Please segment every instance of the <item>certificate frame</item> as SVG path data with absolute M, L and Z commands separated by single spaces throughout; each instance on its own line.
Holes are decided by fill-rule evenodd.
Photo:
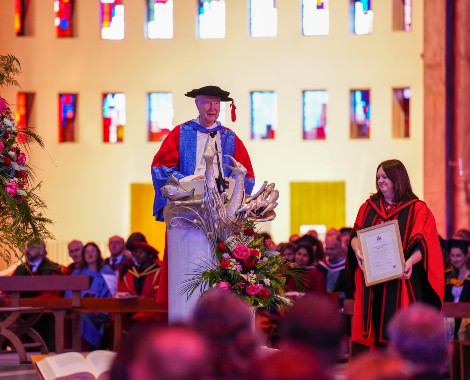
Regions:
M 357 231 L 359 246 L 363 256 L 363 268 L 365 284 L 369 286 L 401 277 L 403 273 L 405 262 L 398 222 L 397 219 Z

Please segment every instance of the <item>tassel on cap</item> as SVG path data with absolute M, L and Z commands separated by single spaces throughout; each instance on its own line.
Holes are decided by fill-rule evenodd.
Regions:
M 231 118 L 232 122 L 235 122 L 236 120 L 236 107 L 233 100 L 232 101 L 230 105 L 231 109 Z

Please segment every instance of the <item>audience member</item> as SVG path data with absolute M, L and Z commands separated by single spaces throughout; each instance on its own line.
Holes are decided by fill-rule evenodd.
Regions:
M 158 260 L 158 251 L 150 245 L 144 242 L 134 242 L 132 247 L 135 262 L 123 267 L 119 275 L 118 288 L 118 296 L 135 296 L 151 298 L 156 298 L 159 283 L 160 273 L 160 263 Z M 132 321 L 147 321 L 151 319 L 159 320 L 163 319 L 161 314 L 143 313 L 138 312 L 132 316 Z
M 126 247 L 124 239 L 121 237 L 116 235 L 110 237 L 108 242 L 108 246 L 111 256 L 104 260 L 105 265 L 109 265 L 117 276 L 123 264 L 130 260 L 130 257 L 126 255 Z
M 345 335 L 344 323 L 343 318 L 334 302 L 328 298 L 313 294 L 308 294 L 295 302 L 291 309 L 287 311 L 284 318 L 281 322 L 281 341 L 280 346 L 281 350 L 290 346 L 299 346 L 308 348 L 314 351 L 320 357 L 323 364 L 332 370 L 340 358 L 341 345 Z
M 208 374 L 210 368 L 209 363 L 209 349 L 205 340 L 200 334 L 189 327 L 184 325 L 175 325 L 163 328 L 152 324 L 138 325 L 126 335 L 111 368 L 110 379 L 115 380 L 190 380 L 209 379 Z
M 289 238 L 289 243 L 296 243 L 296 242 L 300 237 L 300 235 L 296 234 L 292 234 Z
M 352 232 L 352 228 L 350 227 L 343 227 L 339 230 L 341 234 L 341 236 L 342 244 L 345 251 L 347 252 L 350 240 L 350 237 Z
M 71 275 L 87 275 L 91 277 L 91 283 L 89 289 L 81 292 L 83 297 L 107 298 L 113 296 L 103 276 L 108 275 L 114 276 L 114 272 L 109 266 L 105 265 L 99 248 L 94 242 L 88 242 L 82 249 L 82 256 L 79 268 L 73 271 Z M 81 313 L 81 320 L 82 344 L 82 349 L 87 350 L 93 350 L 99 348 L 104 331 L 104 326 L 110 319 L 109 313 L 99 312 L 94 313 Z M 71 291 L 66 291 L 64 297 L 71 297 Z
M 267 380 L 332 380 L 333 378 L 326 369 L 320 358 L 312 352 L 303 347 L 297 346 L 295 347 L 291 346 L 262 357 L 256 364 L 252 379 Z
M 67 248 L 68 246 L 68 253 L 71 259 L 72 259 L 72 263 L 67 266 L 63 267 L 62 268 L 62 273 L 68 275 L 69 275 L 76 269 L 78 269 L 81 262 L 81 252 L 83 247 L 83 243 L 81 241 L 77 240 L 72 240 L 72 241 L 68 243 Z
M 447 338 L 447 329 L 442 316 L 437 309 L 429 305 L 421 303 L 416 303 L 407 308 L 401 309 L 394 315 L 388 326 L 387 330 L 390 341 L 388 349 L 410 363 L 413 367 L 413 376 L 419 376 L 423 379 L 442 379 L 448 358 L 449 350 Z
M 456 240 L 452 239 L 450 242 L 450 256 L 451 270 L 446 281 L 444 301 L 449 302 L 470 302 L 470 257 L 468 253 L 469 242 L 464 240 Z M 449 324 L 451 332 L 451 339 L 462 340 L 466 340 L 470 339 L 470 319 L 448 318 L 447 320 Z
M 346 251 L 342 244 L 342 236 L 339 231 L 335 230 L 337 232 L 328 234 L 325 240 L 325 253 L 326 257 L 318 263 L 317 268 L 324 274 L 326 281 L 326 289 L 327 293 L 333 293 L 337 294 L 339 299 L 342 300 L 346 298 L 352 298 L 352 293 L 349 287 L 345 266 L 346 260 Z
M 276 249 L 281 255 L 283 257 L 288 261 L 290 262 L 294 262 L 294 258 L 296 246 L 294 243 L 279 243 Z
M 40 242 L 31 244 L 26 247 L 26 261 L 18 266 L 13 273 L 14 276 L 25 276 L 58 275 L 62 274 L 59 265 L 51 261 L 47 257 L 46 242 L 40 241 Z M 52 314 L 43 314 L 37 322 L 32 327 L 41 335 L 50 351 L 54 351 L 55 345 L 54 322 Z M 61 293 L 53 292 L 38 292 L 32 291 L 30 292 L 21 292 L 21 297 L 34 298 L 59 298 Z
M 211 376 L 217 379 L 243 379 L 248 378 L 254 362 L 259 354 L 259 338 L 254 328 L 253 313 L 243 300 L 232 292 L 215 288 L 210 290 L 200 299 L 193 312 L 192 323 L 196 331 L 200 332 L 208 341 L 210 350 Z
M 365 352 L 353 358 L 346 371 L 346 380 L 412 380 L 409 368 L 406 362 L 399 357 L 388 354 L 386 351 L 373 351 L 371 352 Z
M 259 236 L 263 237 L 263 242 L 267 249 L 271 251 L 275 251 L 276 249 L 276 245 L 273 241 L 271 235 L 267 232 L 261 232 L 256 235 Z
M 314 260 L 312 265 L 317 263 L 320 260 L 324 258 L 323 245 L 321 241 L 313 235 L 309 234 L 307 234 L 300 237 L 300 238 L 295 241 L 296 245 L 309 245 L 313 250 L 314 256 Z

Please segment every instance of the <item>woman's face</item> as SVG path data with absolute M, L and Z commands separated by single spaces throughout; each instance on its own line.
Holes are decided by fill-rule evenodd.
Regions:
M 455 247 L 451 249 L 450 254 L 450 259 L 452 266 L 456 268 L 457 269 L 461 269 L 465 267 L 467 262 L 467 255 L 459 248 L 455 248 Z
M 300 266 L 307 266 L 309 263 L 310 259 L 308 253 L 306 249 L 302 247 L 297 250 L 295 254 L 295 263 L 299 265 Z
M 295 255 L 294 250 L 290 248 L 286 248 L 281 252 L 281 256 L 284 257 L 285 260 L 292 262 L 294 261 L 294 257 Z
M 390 200 L 394 198 L 394 186 L 392 181 L 390 180 L 385 172 L 382 167 L 380 167 L 377 172 L 376 177 L 377 185 L 379 189 L 383 195 L 386 199 Z
M 92 264 L 96 264 L 98 257 L 98 252 L 94 246 L 90 245 L 85 248 L 84 255 L 85 261 L 88 265 Z

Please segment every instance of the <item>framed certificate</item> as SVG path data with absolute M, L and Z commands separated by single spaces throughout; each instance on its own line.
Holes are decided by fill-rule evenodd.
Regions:
M 357 232 L 360 248 L 363 255 L 363 261 L 365 284 L 369 286 L 401 277 L 403 272 L 405 263 L 398 222 L 396 219 L 382 224 L 359 230 Z

